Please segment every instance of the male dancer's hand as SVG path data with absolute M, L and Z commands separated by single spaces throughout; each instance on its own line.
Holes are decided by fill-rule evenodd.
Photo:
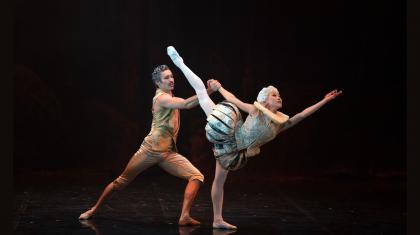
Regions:
M 216 81 L 218 80 L 213 79 L 209 79 L 208 81 L 207 79 L 207 87 L 210 88 L 214 91 L 218 91 L 221 86 L 220 82 Z

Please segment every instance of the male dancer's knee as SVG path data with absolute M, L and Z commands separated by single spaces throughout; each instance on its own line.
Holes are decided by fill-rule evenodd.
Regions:
M 130 182 L 130 180 L 124 177 L 120 176 L 118 178 L 113 181 L 113 185 L 115 190 L 123 190 Z
M 188 181 L 197 180 L 202 183 L 204 182 L 204 175 L 200 172 L 196 172 L 198 173 L 195 173 L 189 177 Z

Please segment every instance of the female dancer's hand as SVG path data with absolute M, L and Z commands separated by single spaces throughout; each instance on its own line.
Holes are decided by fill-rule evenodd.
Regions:
M 218 80 L 213 79 L 209 79 L 208 81 L 207 79 L 207 87 L 210 88 L 214 91 L 218 91 L 221 86 L 220 82 L 216 81 Z
M 325 95 L 324 100 L 329 101 L 330 101 L 334 99 L 342 93 L 342 91 L 338 91 L 337 89 L 335 90 L 334 90 Z

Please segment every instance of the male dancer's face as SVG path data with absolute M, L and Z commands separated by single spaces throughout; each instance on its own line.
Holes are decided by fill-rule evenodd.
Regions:
M 165 70 L 161 72 L 160 77 L 161 78 L 159 82 L 157 84 L 159 88 L 165 91 L 173 91 L 174 89 L 174 78 L 172 72 L 169 70 Z

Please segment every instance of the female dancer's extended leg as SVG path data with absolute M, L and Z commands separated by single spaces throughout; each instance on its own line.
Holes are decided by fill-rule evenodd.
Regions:
M 202 80 L 184 64 L 183 60 L 175 49 L 174 47 L 170 46 L 167 49 L 167 53 L 170 57 L 173 62 L 183 73 L 187 79 L 188 81 L 195 91 L 199 100 L 199 103 L 201 107 L 207 116 L 211 113 L 215 105 L 213 101 L 210 98 L 208 94 L 205 86 Z

